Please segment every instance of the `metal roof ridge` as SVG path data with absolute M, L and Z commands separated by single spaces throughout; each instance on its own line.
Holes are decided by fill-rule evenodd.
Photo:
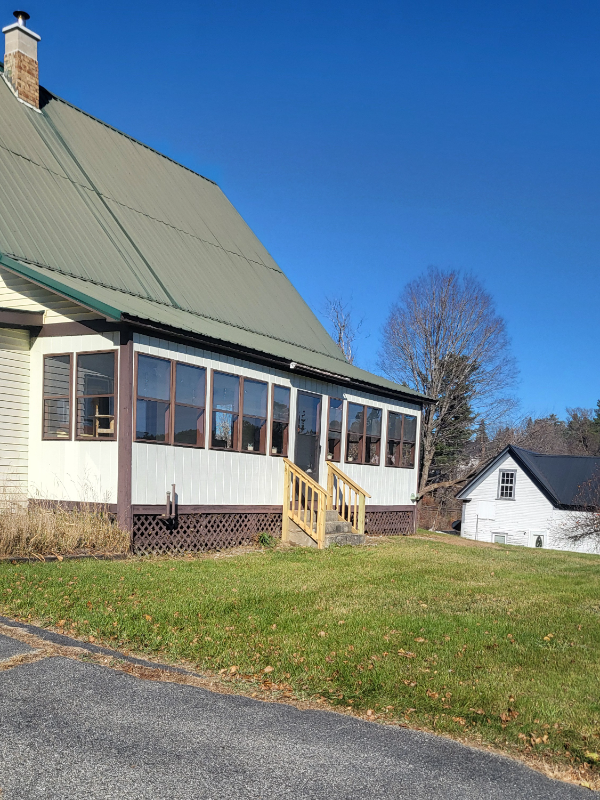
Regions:
M 544 458 L 562 458 L 585 459 L 600 460 L 600 456 L 589 456 L 574 454 L 552 454 L 540 453 L 536 451 L 532 451 L 525 448 L 520 447 L 516 445 L 510 445 L 513 449 L 536 456 Z
M 220 188 L 216 182 L 189 167 L 157 150 L 151 146 L 137 139 L 129 134 L 102 120 L 77 106 L 40 85 L 40 90 L 44 92 L 52 98 L 66 105 L 89 118 L 128 139 L 134 143 L 146 149 L 201 178 Z M 43 105 L 40 110 L 45 117 Z

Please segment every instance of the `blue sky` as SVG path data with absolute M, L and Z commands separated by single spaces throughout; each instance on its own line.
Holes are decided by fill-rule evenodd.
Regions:
M 597 0 L 481 3 L 464 0 L 286 2 L 234 2 L 227 0 L 166 4 L 157 2 L 49 3 L 33 0 L 28 7 L 32 27 L 40 36 L 40 81 L 55 93 L 217 181 L 311 306 L 318 310 L 326 294 L 351 298 L 369 336 L 359 344 L 359 366 L 376 369 L 381 327 L 391 303 L 404 285 L 431 264 L 473 272 L 491 293 L 507 323 L 522 374 L 518 390 L 524 413 L 564 413 L 565 406 L 593 407 L 600 396 L 598 333 L 600 326 L 600 60 L 600 7 Z M 4 5 L 2 24 L 10 23 L 12 6 Z

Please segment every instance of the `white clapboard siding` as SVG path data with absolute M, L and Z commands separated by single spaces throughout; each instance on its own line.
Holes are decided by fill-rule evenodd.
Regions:
M 0 329 L 0 488 L 10 484 L 17 484 L 18 490 L 26 487 L 28 467 L 29 405 L 30 370 L 30 338 L 27 330 Z
M 42 441 L 43 355 L 55 353 L 74 353 L 113 349 L 118 341 L 118 334 L 110 332 L 103 334 L 89 334 L 70 336 L 38 337 L 31 347 L 31 387 L 30 398 L 31 420 L 29 435 L 30 461 L 29 466 L 29 496 L 58 500 L 103 502 L 116 503 L 118 479 L 118 441 L 103 441 L 93 442 L 66 440 Z
M 587 545 L 576 547 L 570 545 L 560 536 L 569 521 L 570 512 L 556 509 L 522 468 L 508 454 L 480 476 L 468 493 L 469 502 L 463 503 L 461 533 L 463 537 L 489 542 L 494 541 L 494 534 L 505 534 L 507 544 L 533 547 L 537 535 L 541 533 L 544 537 L 544 547 L 591 552 L 591 548 Z M 498 499 L 499 474 L 501 470 L 514 470 L 516 474 L 515 483 L 515 500 Z
M 179 503 L 186 505 L 278 505 L 282 503 L 283 487 L 283 464 L 281 458 L 248 453 L 237 453 L 139 443 L 133 444 L 132 502 L 137 505 L 162 504 L 172 483 L 176 484 Z M 295 389 L 322 395 L 321 441 L 323 445 L 327 425 L 329 396 L 382 408 L 384 429 L 381 444 L 381 462 L 385 451 L 385 425 L 388 410 L 414 414 L 420 420 L 420 412 L 414 404 L 397 402 L 372 394 L 350 391 L 345 387 L 289 374 L 238 359 L 138 334 L 134 339 L 136 351 L 245 376 L 273 384 L 288 386 L 292 389 L 289 434 L 289 454 L 293 458 L 295 439 Z M 411 505 L 411 495 L 416 493 L 417 483 L 416 469 L 395 469 L 381 465 L 375 466 L 342 463 L 337 465 L 372 496 L 366 502 L 371 505 Z M 322 446 L 319 482 L 325 486 L 327 478 L 326 453 Z M 344 426 L 347 406 L 346 402 L 344 414 Z
M 45 323 L 53 323 L 66 322 L 96 318 L 98 315 L 81 306 L 27 280 L 0 267 L 0 307 L 4 308 L 34 311 L 46 311 Z

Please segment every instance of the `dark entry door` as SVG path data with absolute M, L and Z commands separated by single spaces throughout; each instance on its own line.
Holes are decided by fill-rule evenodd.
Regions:
M 301 392 L 297 393 L 297 414 L 295 452 L 295 464 L 313 478 L 313 480 L 318 481 L 320 453 L 320 425 L 322 396 Z

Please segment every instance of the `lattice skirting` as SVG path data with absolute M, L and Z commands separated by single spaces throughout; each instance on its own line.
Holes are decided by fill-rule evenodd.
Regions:
M 182 514 L 171 520 L 152 514 L 133 514 L 133 551 L 140 555 L 168 552 L 181 553 L 223 549 L 248 544 L 258 533 L 267 532 L 276 537 L 281 537 L 282 513 L 241 513 L 210 513 Z
M 402 510 L 394 511 L 370 511 L 367 509 L 365 515 L 365 533 L 372 536 L 383 535 L 387 536 L 394 535 L 405 535 L 412 534 L 414 530 L 414 512 Z

